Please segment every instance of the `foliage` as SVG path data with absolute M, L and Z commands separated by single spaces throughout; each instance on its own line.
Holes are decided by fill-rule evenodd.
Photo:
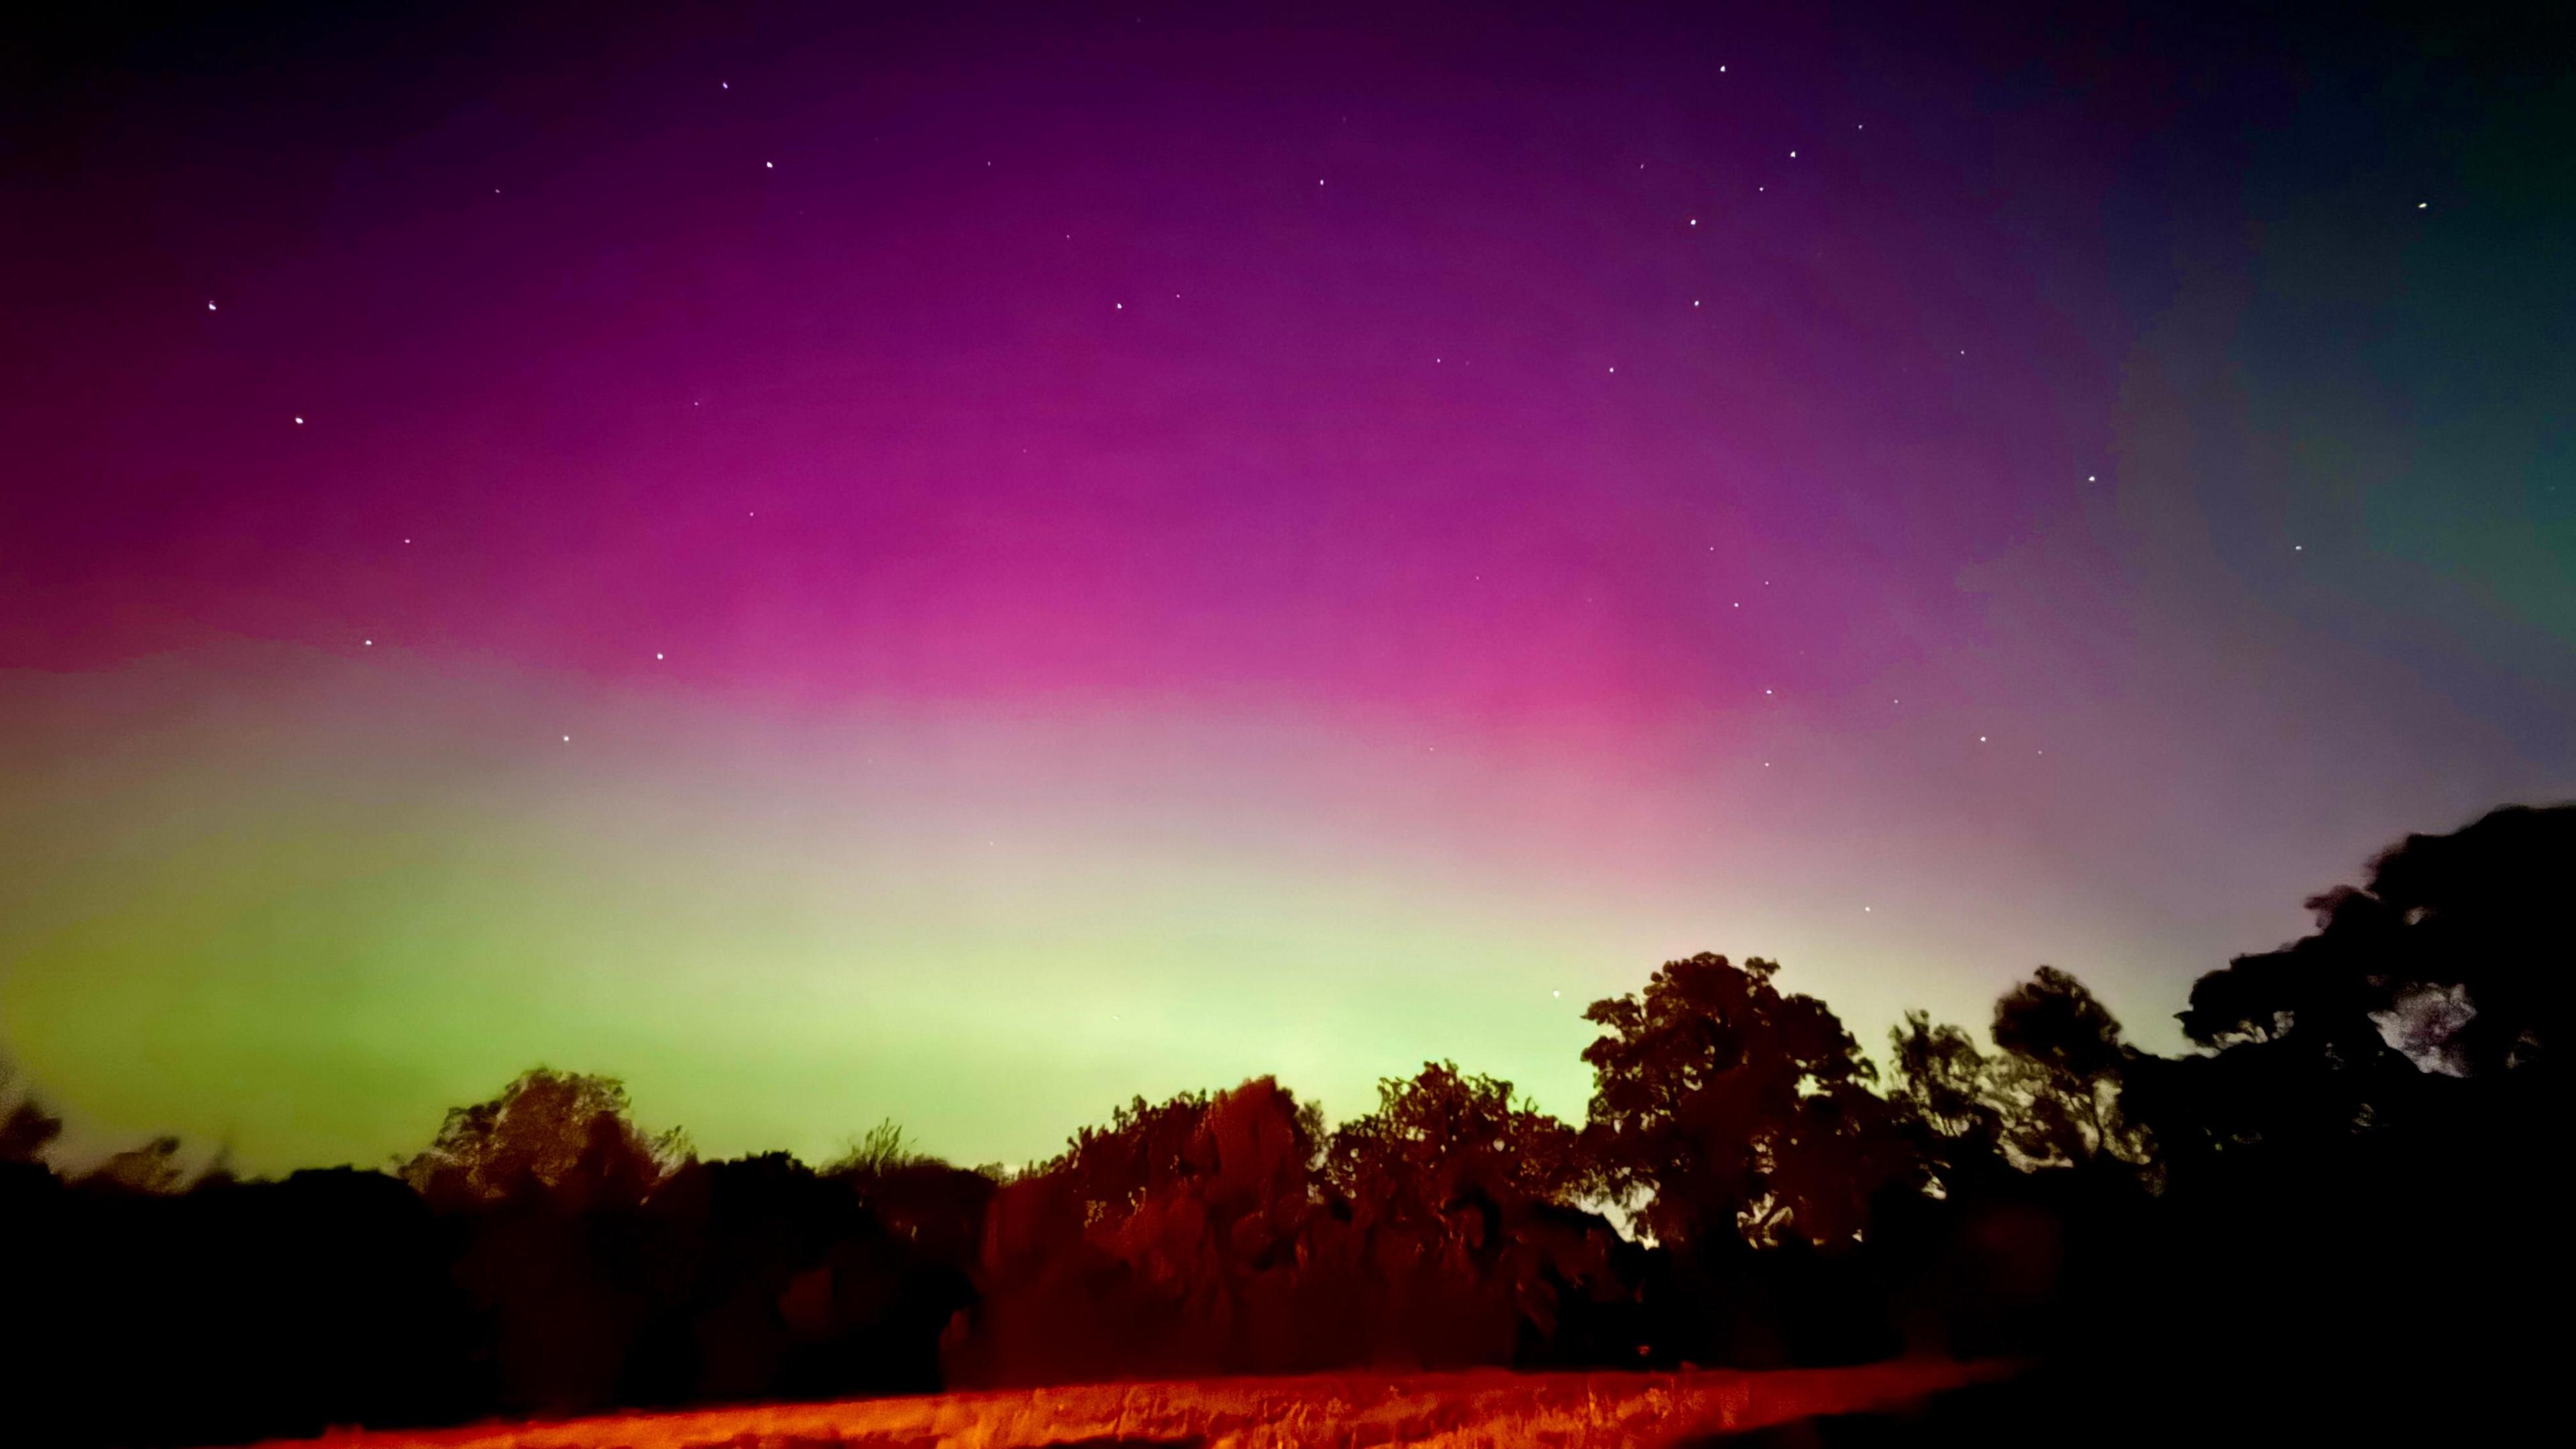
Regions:
M 1377 1110 L 1345 1123 L 1330 1134 L 1322 1169 L 1331 1188 L 1355 1204 L 1370 1204 L 1380 1212 L 1441 1211 L 1471 1193 L 1508 1201 L 1566 1201 L 1579 1192 L 1582 1171 L 1576 1130 L 1516 1100 L 1511 1082 L 1460 1072 L 1453 1062 L 1427 1063 L 1413 1079 L 1382 1079 Z
M 0 1096 L 0 1221 L 19 1237 L 0 1387 L 22 1421 L 46 1403 L 88 1407 L 46 1442 L 180 1443 L 315 1434 L 332 1423 L 421 1424 L 632 1405 L 929 1391 L 952 1385 L 1382 1366 L 1839 1362 L 1915 1349 L 2036 1354 L 2059 1366 L 2192 1353 L 2205 1363 L 2353 1363 L 2373 1378 L 2470 1382 L 2490 1360 L 2538 1377 L 2505 1325 L 2560 1292 L 2552 1167 L 2568 941 L 2555 902 L 2576 866 L 2576 807 L 2499 811 L 2450 836 L 2411 836 L 2373 862 L 2366 882 L 2316 896 L 2314 933 L 2201 978 L 2180 1018 L 2199 1051 L 2168 1059 L 2132 1047 L 2113 1013 L 2071 974 L 2043 965 L 1995 1002 L 1987 1045 L 1918 1011 L 1890 1034 L 1885 1083 L 1823 1002 L 1780 990 L 1773 962 L 1693 955 L 1589 1010 L 1594 1096 L 1580 1129 L 1446 1060 L 1380 1083 L 1375 1108 L 1327 1133 L 1319 1109 L 1269 1078 L 1122 1107 L 1019 1175 L 946 1166 L 882 1122 L 819 1172 L 784 1154 L 699 1163 L 680 1134 L 639 1129 L 615 1079 L 538 1068 L 447 1118 L 398 1176 L 345 1170 L 242 1183 L 217 1161 L 192 1177 L 165 1136 L 71 1174 L 50 1164 L 61 1123 L 28 1095 Z M 1578 1206 L 1600 1193 L 1630 1207 L 1651 1248 Z M 159 1392 L 123 1393 L 137 1365 Z
M 824 1175 L 876 1178 L 904 1167 L 931 1160 L 911 1148 L 900 1125 L 887 1118 L 860 1137 L 852 1140 L 847 1150 L 822 1168 Z
M 1063 1185 L 1081 1206 L 1084 1222 L 1124 1216 L 1150 1192 L 1168 1188 L 1196 1170 L 1189 1153 L 1211 1103 L 1209 1093 L 1184 1093 L 1160 1104 L 1149 1104 L 1141 1095 L 1114 1110 L 1107 1127 L 1081 1126 L 1062 1155 L 1032 1170 Z
M 1959 1026 L 1933 1023 L 1927 1013 L 1915 1009 L 1905 1014 L 1904 1025 L 1890 1030 L 1892 1077 L 1888 1096 L 1903 1116 L 1925 1132 L 1932 1154 L 1944 1163 L 1997 1151 L 2004 1132 L 2005 1116 L 1994 1089 L 1995 1066 Z
M 1584 1053 L 1596 1081 L 1585 1145 L 1606 1189 L 1625 1198 L 1645 1197 L 1641 1218 L 1658 1240 L 1685 1247 L 1740 1235 L 1759 1244 L 1797 1238 L 1820 1245 L 1844 1245 L 1862 1234 L 1868 1197 L 1910 1169 L 1885 1102 L 1867 1088 L 1876 1071 L 1832 1012 L 1812 996 L 1781 993 L 1774 984 L 1777 964 L 1755 957 L 1738 967 L 1723 956 L 1703 954 L 1660 967 L 1641 994 L 1595 1002 L 1585 1017 L 1607 1029 Z
M 426 1195 L 443 1202 L 490 1202 L 528 1193 L 556 1193 L 578 1202 L 639 1202 L 690 1155 L 685 1136 L 677 1129 L 650 1136 L 633 1125 L 624 1086 L 613 1078 L 555 1071 L 541 1066 L 522 1074 L 491 1101 L 451 1110 L 429 1148 L 402 1166 L 399 1174 Z
M 2569 972 L 2562 899 L 2576 873 L 2576 805 L 2499 808 L 2452 835 L 2411 835 L 2373 860 L 2365 886 L 2339 886 L 2310 899 L 2316 931 L 2274 951 L 2241 956 L 2196 981 L 2180 1020 L 2187 1034 L 2212 1054 L 2156 1067 L 2157 1113 L 2168 1127 L 2169 1155 L 2191 1166 L 2257 1150 L 2308 1156 L 2345 1151 L 2361 1139 L 2434 1133 L 2463 1099 L 2510 1111 L 2555 1089 L 2551 1043 L 2565 1034 Z
M 2125 1041 L 2118 1020 L 2076 978 L 2051 966 L 2040 966 L 2032 978 L 2008 991 L 1995 1004 L 1990 1036 L 2003 1055 L 1990 1063 L 1992 1090 L 2007 1126 L 2001 1141 L 2018 1166 L 2059 1167 L 2105 1159 L 2135 1167 L 2147 1164 L 2150 1155 L 2144 1131 L 2123 1110 L 2122 1095 L 2126 1076 L 2139 1055 Z

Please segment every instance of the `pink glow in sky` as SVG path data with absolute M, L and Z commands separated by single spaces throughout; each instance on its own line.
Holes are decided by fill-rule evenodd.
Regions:
M 392 1151 L 535 1056 L 630 1076 L 645 1106 L 720 1147 L 817 1140 L 892 1111 L 960 1158 L 1031 1153 L 1108 1100 L 1282 1068 L 1338 1111 L 1429 1054 L 1510 1076 L 1579 1113 L 1581 1004 L 1693 949 L 1776 955 L 1871 1037 L 1907 1003 L 1974 1020 L 1996 987 L 2046 959 L 2087 977 L 2156 1046 L 2193 975 L 2297 931 L 2300 901 L 2397 835 L 2568 786 L 2564 604 L 2545 582 L 2567 505 L 2461 486 L 2456 533 L 2399 527 L 2455 427 L 2518 426 L 2517 397 L 2408 414 L 2305 354 L 2256 281 L 2307 259 L 2249 241 L 2247 186 L 2338 138 L 2286 98 L 2277 142 L 2196 152 L 2193 111 L 2244 73 L 2172 42 L 2111 82 L 2002 22 L 1640 19 L 1581 30 L 1462 12 L 1352 25 L 1075 12 L 994 22 L 860 21 L 823 6 L 787 21 L 641 20 L 613 43 L 541 20 L 458 19 L 436 47 L 365 29 L 253 37 L 240 65 L 101 64 L 12 165 L 9 347 L 0 650 L 6 821 L 51 843 L 19 862 L 20 923 L 0 946 L 0 1036 L 80 1114 L 237 1135 L 277 1161 Z M 255 1048 L 377 1071 L 365 1104 L 308 1122 L 287 1106 L 193 1105 Z M 409 1040 L 374 1014 L 423 942 L 528 966 Z M 98 1059 L 110 1012 L 175 1011 L 173 979 L 216 983 L 233 1039 L 181 1030 L 148 1073 Z M 1019 1044 L 1014 1085 L 907 1096 L 926 1039 L 971 1074 L 982 1029 Z M 547 993 L 629 970 L 576 928 L 589 902 L 643 915 L 626 991 Z M 1413 1013 L 1334 988 L 1272 999 L 1275 974 L 1367 963 Z M 2345 154 L 2355 194 L 2427 167 L 2387 138 Z M 704 1038 L 732 1019 L 776 1058 L 729 1086 Z M 2326 302 L 2403 313 L 2432 285 L 2407 272 Z M 930 973 L 991 1013 L 934 1024 L 906 985 Z M 384 913 L 408 878 L 440 893 L 437 931 Z M 2311 441 L 2398 429 L 2359 472 Z M 2463 226 L 2408 193 L 2368 227 Z M 773 1121 L 758 1104 L 790 1092 L 850 1121 Z M 782 992 L 835 1030 L 778 1044 Z M 292 996 L 302 1034 L 239 1036 Z M 284 898 L 326 925 L 258 924 Z

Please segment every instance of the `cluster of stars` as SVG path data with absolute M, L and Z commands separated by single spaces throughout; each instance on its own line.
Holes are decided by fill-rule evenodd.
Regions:
M 1686 219 L 1687 229 L 1700 229 L 1702 218 L 1690 214 Z M 1974 735 L 1974 741 L 1982 747 L 1994 742 L 1989 734 Z M 219 311 L 217 299 L 207 299 L 204 307 L 210 314 Z M 307 422 L 306 415 L 292 415 L 292 425 L 303 428 Z M 1689 306 L 1694 310 L 1704 310 L 1704 298 L 1691 298 Z M 1764 687 L 1761 694 L 1767 699 L 1777 699 L 1776 687 Z M 1785 148 L 1787 159 L 1801 159 L 1799 148 Z M 1743 607 L 1741 599 L 1729 599 L 1730 611 L 1741 611 Z M 656 650 L 651 655 L 655 662 L 667 662 L 666 652 Z M 1775 762 L 1771 759 L 1759 760 L 1760 768 L 1768 771 L 1774 768 Z M 764 160 L 762 165 L 765 172 L 774 172 L 776 168 L 775 160 Z M 1123 313 L 1126 309 L 1123 300 L 1113 300 L 1113 312 Z M 2304 554 L 2304 543 L 2294 543 L 2289 546 L 2294 554 Z M 2099 484 L 2098 474 L 2089 474 L 2083 476 L 2086 484 Z M 1620 370 L 1618 365 L 1605 365 L 1605 375 L 1614 375 Z M 1319 176 L 1314 178 L 1314 184 L 1318 189 L 1326 187 L 1327 179 Z M 560 742 L 568 746 L 573 741 L 568 732 L 559 735 Z M 362 639 L 362 647 L 372 649 L 375 642 L 371 636 Z M 2413 205 L 2420 212 L 2428 209 L 2429 201 L 2419 201 Z M 1562 989 L 1551 989 L 1550 998 L 1562 1000 Z M 1863 913 L 1874 914 L 1874 904 L 1865 904 L 1860 907 Z M 1891 697 L 1891 707 L 1902 707 L 1902 697 Z M 1957 358 L 1965 358 L 1969 350 L 1961 347 L 1956 349 Z M 1434 357 L 1435 364 L 1445 366 L 1445 353 Z M 1707 206 L 1724 204 L 1702 198 L 1700 204 Z M 1728 68 L 1723 64 L 1715 68 L 1720 75 L 1726 74 Z M 1720 216 L 1715 230 L 1722 231 L 1724 227 L 1724 218 Z M 1140 309 L 1150 310 L 1147 299 L 1140 299 Z M 730 92 L 729 82 L 720 82 L 720 90 Z M 1757 193 L 1767 193 L 1767 185 L 1757 184 Z M 1279 179 L 1283 182 L 1300 172 L 1290 172 Z M 989 158 L 984 163 L 988 169 L 994 168 L 995 162 Z M 756 518 L 756 510 L 747 510 L 746 518 Z M 1855 123 L 1855 131 L 1865 131 L 1865 124 Z M 408 547 L 414 541 L 406 536 L 401 542 Z M 1426 752 L 1437 752 L 1437 745 L 1426 746 Z M 1641 161 L 1637 166 L 1640 171 L 1647 170 L 1647 164 Z M 492 192 L 495 196 L 502 194 L 502 188 L 494 187 Z M 692 407 L 703 407 L 703 401 L 692 401 Z M 1067 242 L 1073 241 L 1073 234 L 1069 233 L 1063 235 Z M 1096 293 L 1086 305 L 1096 305 Z M 1711 544 L 1708 550 L 1713 553 L 1717 552 L 1717 545 Z M 2035 755 L 2045 755 L 2044 749 L 2035 749 Z M 1767 579 L 1761 582 L 1767 588 L 1771 582 Z M 1173 294 L 1173 300 L 1180 300 L 1180 294 Z M 1346 197 L 1349 190 L 1349 184 L 1346 177 Z M 1662 215 L 1668 220 L 1669 212 L 1665 211 Z M 1481 574 L 1476 574 L 1476 579 L 1481 582 Z M 1943 731 L 1945 738 L 1953 740 L 1957 737 L 1948 737 Z M 1594 602 L 1588 595 L 1585 602 Z M 1028 450 L 1024 448 L 1021 451 L 1024 455 Z M 1113 1014 L 1112 1020 L 1120 1019 Z
M 1686 218 L 1688 228 L 1699 228 L 1701 219 L 1695 215 Z M 214 298 L 206 301 L 206 309 L 210 312 L 218 311 L 218 303 Z M 1690 301 L 1692 309 L 1704 309 L 1704 299 L 1695 298 Z M 1785 148 L 1788 159 L 1799 159 L 1799 149 Z M 300 427 L 306 424 L 306 416 L 293 415 L 293 424 Z M 763 160 L 763 170 L 774 171 L 776 166 L 775 160 Z M 1124 312 L 1126 308 L 1123 300 L 1113 301 L 1113 311 Z M 1776 698 L 1776 689 L 1767 687 L 1763 691 L 1765 698 Z M 656 662 L 666 662 L 666 654 L 657 650 L 653 656 Z M 1978 735 L 1975 740 L 1981 745 L 1990 743 L 1990 736 Z M 1618 371 L 1617 365 L 1606 365 L 1606 374 L 1615 375 Z M 1730 609 L 1741 610 L 1742 600 L 1734 600 L 1730 602 Z M 2086 483 L 2098 483 L 2098 475 L 2087 474 Z M 1327 178 L 1317 177 L 1315 184 L 1320 188 L 1327 184 Z M 1764 769 L 1772 768 L 1774 761 L 1764 760 L 1760 762 Z M 719 83 L 720 89 L 730 92 L 730 81 Z M 1433 358 L 1436 364 L 1445 364 L 1445 355 Z M 2292 544 L 2293 552 L 2303 552 L 2303 545 Z M 362 641 L 366 647 L 373 647 L 374 640 L 369 638 Z M 1865 123 L 1855 123 L 1855 131 L 1865 130 Z M 568 734 L 561 736 L 562 742 L 569 744 L 572 738 Z M 1960 348 L 1957 355 L 1965 357 L 1968 350 Z M 2417 209 L 2425 209 L 2428 203 L 2418 202 Z M 1723 75 L 1726 71 L 1726 66 L 1720 65 L 1717 70 Z M 1901 704 L 1901 699 L 1891 699 L 1892 706 Z M 985 163 L 989 169 L 995 163 L 988 158 Z M 756 517 L 756 511 L 751 511 L 745 516 Z M 413 541 L 406 537 L 403 541 L 407 546 Z M 1757 185 L 1757 191 L 1767 190 L 1764 186 Z M 1645 169 L 1645 163 L 1639 162 L 1639 170 Z M 500 195 L 500 188 L 495 187 L 493 192 Z M 1068 232 L 1065 240 L 1073 239 Z M 1175 301 L 1180 298 L 1176 292 Z M 1770 581 L 1764 580 L 1766 587 Z

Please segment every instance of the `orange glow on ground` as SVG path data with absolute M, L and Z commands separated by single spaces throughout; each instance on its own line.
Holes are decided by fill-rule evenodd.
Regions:
M 316 1442 L 373 1449 L 398 1445 L 464 1449 L 700 1449 L 735 1445 L 976 1446 L 980 1449 L 1036 1449 L 1050 1445 L 1198 1445 L 1210 1449 L 1340 1449 L 1344 1446 L 1454 1446 L 1546 1443 L 1564 1449 L 1679 1442 L 1714 1433 L 1753 1429 L 1825 1414 L 1899 1410 L 1945 1391 L 2006 1377 L 2009 1365 L 1921 1360 L 1836 1369 L 1662 1374 L 1476 1372 L 1395 1376 L 1356 1374 L 1072 1386 L 810 1404 L 782 1404 L 428 1431 L 341 1433 Z

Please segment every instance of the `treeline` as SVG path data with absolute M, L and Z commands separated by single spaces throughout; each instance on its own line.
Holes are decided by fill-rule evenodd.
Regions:
M 1594 1095 L 1579 1125 L 1536 1112 L 1505 1083 L 1440 1063 L 1382 1085 L 1376 1110 L 1335 1126 L 1273 1079 L 1124 1108 L 1024 1171 L 965 1170 L 913 1154 L 890 1127 L 819 1168 L 780 1153 L 712 1163 L 636 1126 L 615 1081 L 539 1069 L 448 1118 L 428 1148 L 395 1171 L 307 1170 L 275 1182 L 180 1174 L 168 1139 L 68 1178 L 46 1161 L 55 1121 L 23 1093 L 0 1112 L 0 1215 L 9 1251 L 0 1374 L 11 1423 L 48 1423 L 45 1442 L 192 1443 L 637 1406 L 935 1391 L 944 1387 L 1375 1366 L 1771 1366 L 1855 1362 L 1909 1352 L 2026 1357 L 2066 1393 L 2024 1401 L 2022 1435 L 2061 1441 L 2251 1430 L 2268 1404 L 2304 1436 L 2431 1415 L 2456 1428 L 2545 1370 L 2556 1340 L 2518 1325 L 2564 1304 L 2560 1090 L 2576 806 L 2499 809 L 2451 836 L 2411 836 L 2373 862 L 2366 883 L 2317 897 L 2314 934 L 2201 977 L 2179 1019 L 2198 1050 L 2175 1058 L 2142 1052 L 2076 977 L 2045 966 L 2000 998 L 1982 1036 L 1912 1014 L 1875 1064 L 1824 1002 L 1780 989 L 1772 962 L 1701 955 L 1661 966 L 1637 993 L 1592 1004 Z

